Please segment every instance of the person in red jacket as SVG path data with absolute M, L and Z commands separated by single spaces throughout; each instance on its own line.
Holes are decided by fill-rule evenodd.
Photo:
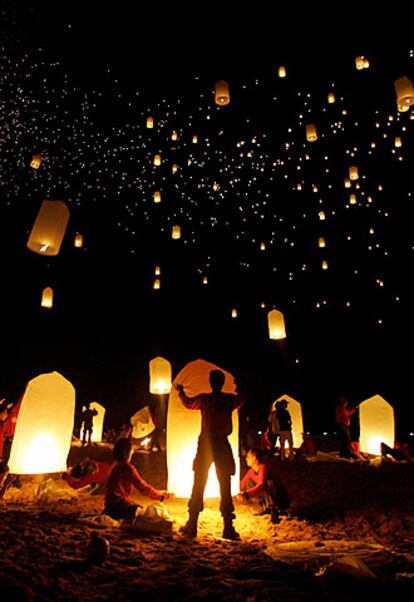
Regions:
M 351 415 L 355 412 L 359 405 L 352 408 L 349 407 L 349 403 L 347 397 L 341 397 L 336 409 L 336 421 L 339 427 L 340 445 L 340 449 L 339 456 L 343 458 L 357 458 L 357 456 L 352 449 L 351 445 L 350 434 Z
M 133 446 L 129 439 L 124 438 L 117 441 L 113 450 L 113 456 L 115 461 L 111 467 L 107 483 L 104 513 L 115 519 L 125 519 L 130 521 L 135 517 L 136 511 L 140 506 L 131 499 L 132 489 L 134 487 L 147 496 L 155 500 L 162 501 L 173 498 L 173 494 L 160 490 L 155 489 L 142 478 L 130 461 L 133 451 Z
M 232 431 L 232 412 L 242 406 L 243 402 L 239 395 L 223 393 L 222 389 L 226 378 L 222 371 L 217 369 L 210 372 L 209 377 L 212 392 L 198 395 L 192 398 L 186 395 L 182 384 L 175 384 L 181 401 L 186 408 L 193 410 L 200 410 L 202 418 L 201 432 L 198 441 L 196 456 L 193 463 L 194 479 L 191 497 L 188 505 L 189 513 L 189 518 L 185 526 L 180 529 L 182 533 L 190 537 L 196 537 L 198 517 L 203 508 L 203 499 L 210 466 L 214 462 L 220 487 L 220 509 L 223 519 L 224 527 L 222 537 L 228 539 L 239 539 L 239 535 L 233 527 L 234 507 L 231 495 L 231 477 L 235 472 L 235 464 L 230 444 L 228 438 Z
M 248 451 L 246 458 L 246 462 L 249 469 L 240 482 L 240 488 L 242 492 L 237 497 L 238 501 L 246 502 L 257 498 L 261 506 L 262 510 L 259 514 L 270 514 L 272 523 L 277 523 L 280 521 L 279 516 L 279 511 L 283 511 L 289 508 L 291 501 L 288 493 L 282 483 L 276 481 L 271 473 L 271 467 L 262 460 L 262 451 L 254 448 Z
M 62 478 L 66 481 L 71 488 L 76 489 L 80 489 L 89 485 L 104 486 L 106 485 L 111 467 L 111 464 L 107 462 L 91 461 L 93 460 L 86 459 L 62 474 Z

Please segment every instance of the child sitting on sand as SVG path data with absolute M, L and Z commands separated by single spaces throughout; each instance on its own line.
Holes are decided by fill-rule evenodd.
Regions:
M 113 450 L 113 456 L 115 461 L 112 466 L 108 477 L 104 513 L 117 520 L 122 519 L 132 520 L 135 516 L 137 508 L 141 506 L 131 500 L 131 495 L 133 486 L 142 493 L 155 500 L 162 501 L 173 498 L 173 494 L 155 489 L 144 480 L 130 461 L 132 456 L 133 448 L 129 439 L 124 438 L 117 441 Z
M 241 481 L 240 486 L 242 493 L 237 496 L 238 501 L 248 501 L 257 497 L 262 509 L 261 514 L 270 514 L 272 523 L 279 523 L 279 511 L 287 510 L 291 504 L 291 500 L 289 495 L 282 483 L 276 481 L 271 474 L 270 466 L 263 462 L 261 450 L 257 449 L 252 449 L 247 452 L 246 461 L 249 469 Z

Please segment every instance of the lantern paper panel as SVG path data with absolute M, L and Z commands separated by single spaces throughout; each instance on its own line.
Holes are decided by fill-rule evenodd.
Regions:
M 229 86 L 227 82 L 223 80 L 221 80 L 215 84 L 215 102 L 217 105 L 224 106 L 230 104 L 230 97 Z
M 52 256 L 56 256 L 59 252 L 63 239 L 70 214 L 68 207 L 63 201 L 57 201 L 43 200 L 39 211 L 33 226 L 26 246 L 32 251 L 42 255 Z
M 362 402 L 359 407 L 360 433 L 360 450 L 367 453 L 381 455 L 380 446 L 382 441 L 392 448 L 394 447 L 395 431 L 394 410 L 390 404 L 378 394 Z
M 139 410 L 130 418 L 130 422 L 133 428 L 132 431 L 132 437 L 138 439 L 146 437 L 152 433 L 156 429 L 152 419 L 151 413 L 148 406 L 145 406 Z
M 97 411 L 99 413 L 93 417 L 93 428 L 92 432 L 91 441 L 97 443 L 102 441 L 104 421 L 106 410 L 107 409 L 97 402 L 90 402 L 90 408 Z M 83 436 L 84 424 L 82 427 L 80 434 L 80 439 L 83 440 Z
M 278 340 L 286 338 L 286 334 L 284 318 L 283 313 L 275 309 L 268 313 L 268 320 L 269 338 L 273 340 Z
M 149 367 L 150 371 L 150 394 L 166 394 L 171 392 L 172 371 L 170 362 L 164 358 L 158 356 L 150 361 Z
M 300 403 L 296 400 L 288 395 L 283 395 L 275 401 L 273 405 L 274 410 L 277 402 L 285 398 L 289 402 L 287 409 L 289 411 L 292 421 L 292 429 L 293 447 L 297 449 L 302 445 L 303 441 L 303 434 L 304 430 L 303 421 L 302 407 Z
M 9 465 L 11 474 L 40 474 L 60 472 L 66 470 L 66 462 L 70 447 L 74 424 L 75 404 L 75 390 L 71 383 L 56 371 L 48 374 L 43 374 L 31 380 L 27 386 L 22 401 L 12 445 Z
M 168 476 L 168 490 L 174 493 L 177 497 L 184 498 L 190 497 L 193 483 L 194 473 L 192 469 L 193 460 L 196 454 L 198 437 L 201 429 L 201 412 L 197 410 L 189 410 L 184 407 L 175 388 L 172 388 L 168 403 L 167 426 L 167 454 Z M 225 381 L 222 392 L 236 394 L 236 387 L 234 377 L 229 373 L 215 365 L 204 360 L 198 359 L 186 365 L 173 382 L 183 384 L 187 395 L 191 398 L 199 394 L 212 392 L 208 376 L 212 370 L 220 369 L 225 374 Z M 240 471 L 238 436 L 238 413 L 236 409 L 233 413 L 232 419 L 233 429 L 229 439 L 236 467 L 235 475 L 231 478 L 232 495 L 236 495 L 239 491 Z M 219 498 L 219 486 L 214 466 L 212 463 L 205 491 L 205 498 Z

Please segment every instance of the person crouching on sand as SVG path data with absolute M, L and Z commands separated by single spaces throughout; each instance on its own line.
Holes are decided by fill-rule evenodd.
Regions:
M 113 457 L 115 461 L 112 466 L 108 477 L 104 513 L 117 520 L 124 519 L 132 521 L 140 505 L 132 501 L 131 495 L 133 486 L 143 494 L 155 500 L 162 501 L 173 498 L 173 494 L 163 490 L 159 490 L 153 487 L 144 480 L 130 461 L 132 456 L 133 448 L 132 444 L 129 439 L 124 438 L 117 441 L 113 450 Z

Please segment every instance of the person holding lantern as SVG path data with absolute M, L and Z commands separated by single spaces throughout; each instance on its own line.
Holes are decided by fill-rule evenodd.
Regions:
M 115 461 L 110 470 L 107 482 L 104 513 L 115 519 L 124 519 L 131 521 L 134 519 L 136 512 L 140 505 L 132 501 L 131 496 L 133 487 L 152 499 L 162 501 L 173 498 L 173 494 L 166 491 L 157 490 L 144 480 L 130 461 L 133 453 L 133 447 L 129 438 L 118 439 L 114 446 L 113 455 Z
M 222 538 L 235 540 L 240 538 L 233 525 L 234 516 L 234 507 L 231 495 L 231 477 L 235 472 L 235 464 L 230 444 L 228 438 L 232 431 L 232 412 L 242 406 L 243 402 L 239 395 L 223 393 L 222 389 L 226 378 L 222 371 L 217 369 L 210 372 L 209 377 L 212 392 L 198 395 L 192 398 L 186 395 L 182 384 L 175 385 L 182 403 L 188 409 L 201 411 L 202 419 L 201 432 L 199 436 L 197 452 L 193 463 L 194 479 L 191 497 L 188 504 L 189 512 L 189 517 L 186 525 L 181 528 L 182 533 L 190 537 L 196 537 L 198 517 L 204 506 L 203 502 L 204 492 L 211 464 L 214 462 L 220 487 L 220 508 L 224 525 Z

